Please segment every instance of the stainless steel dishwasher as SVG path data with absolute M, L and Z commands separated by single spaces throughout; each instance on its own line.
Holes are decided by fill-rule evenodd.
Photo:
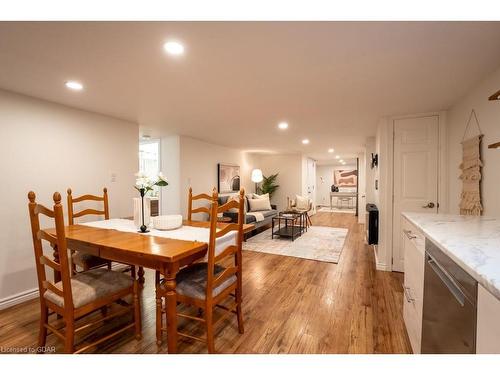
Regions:
M 474 279 L 430 241 L 426 239 L 426 245 L 424 281 L 423 312 L 422 339 L 422 353 L 433 353 L 437 354 L 444 353 L 453 354 L 476 353 L 476 337 L 477 295 L 477 283 Z

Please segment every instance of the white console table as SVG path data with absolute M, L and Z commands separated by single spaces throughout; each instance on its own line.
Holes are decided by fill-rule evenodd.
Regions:
M 330 192 L 330 208 L 333 209 L 333 197 L 340 198 L 352 198 L 357 199 L 357 192 Z

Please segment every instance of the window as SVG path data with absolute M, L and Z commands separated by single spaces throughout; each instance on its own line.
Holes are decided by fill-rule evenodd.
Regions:
M 153 178 L 160 172 L 160 140 L 148 140 L 146 141 L 140 141 L 139 146 L 139 171 L 144 173 L 149 176 Z M 156 185 L 150 195 L 155 197 L 159 197 L 160 190 Z

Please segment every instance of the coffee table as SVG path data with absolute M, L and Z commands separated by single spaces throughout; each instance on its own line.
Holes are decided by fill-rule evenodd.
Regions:
M 306 222 L 303 215 L 301 213 L 293 212 L 280 212 L 277 216 L 272 218 L 272 240 L 276 235 L 280 238 L 290 238 L 293 242 L 297 236 L 298 237 L 303 234 L 306 229 Z M 278 227 L 275 229 L 276 225 Z

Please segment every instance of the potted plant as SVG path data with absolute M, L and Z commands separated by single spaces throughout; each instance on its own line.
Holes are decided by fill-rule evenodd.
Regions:
M 279 173 L 278 173 L 268 176 L 263 176 L 263 180 L 261 186 L 259 190 L 260 194 L 265 194 L 269 193 L 269 197 L 271 198 L 274 193 L 279 187 L 279 186 L 276 182 Z

